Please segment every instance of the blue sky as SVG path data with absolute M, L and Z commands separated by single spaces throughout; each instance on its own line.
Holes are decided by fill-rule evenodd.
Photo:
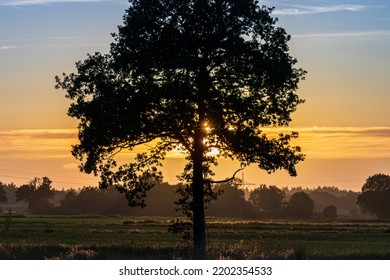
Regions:
M 388 0 L 359 1 L 322 1 L 318 0 L 296 1 L 267 1 L 260 3 L 276 7 L 274 15 L 279 18 L 278 24 L 286 29 L 292 36 L 290 44 L 291 54 L 298 59 L 300 67 L 308 71 L 306 80 L 301 83 L 298 94 L 307 101 L 293 115 L 292 127 L 301 132 L 302 147 L 308 152 L 306 161 L 298 168 L 299 176 L 293 179 L 279 173 L 269 176 L 251 169 L 245 175 L 248 181 L 289 185 L 315 185 L 332 184 L 343 187 L 359 188 L 368 176 L 378 172 L 390 173 L 390 77 L 390 6 Z M 75 160 L 70 157 L 70 145 L 76 141 L 75 135 L 76 122 L 65 115 L 69 104 L 64 97 L 65 93 L 54 89 L 54 75 L 73 72 L 75 62 L 84 59 L 87 53 L 108 52 L 112 32 L 116 32 L 128 3 L 124 0 L 72 0 L 0 0 L 0 181 L 21 180 L 35 176 L 49 176 L 59 184 L 73 178 L 84 184 L 91 180 L 78 174 Z M 46 157 L 41 154 L 39 148 L 46 144 L 49 151 Z M 57 138 L 52 135 L 58 135 L 58 129 L 69 136 Z M 356 169 L 353 173 L 350 169 L 351 165 Z
M 308 1 L 262 1 L 265 5 L 277 7 L 274 13 L 279 19 L 279 25 L 283 26 L 293 37 L 291 44 L 291 52 L 299 61 L 299 65 L 308 71 L 307 80 L 301 84 L 301 95 L 308 101 L 296 114 L 294 125 L 359 126 L 387 125 L 385 104 L 390 102 L 388 93 L 389 83 L 387 78 L 390 61 L 390 14 L 388 1 Z M 0 87 L 0 118 L 4 119 L 8 114 L 13 121 L 0 123 L 0 129 L 39 128 L 58 128 L 58 124 L 52 121 L 60 117 L 50 105 L 52 101 L 65 110 L 67 105 L 60 92 L 53 91 L 53 77 L 61 72 L 74 72 L 74 62 L 84 58 L 86 54 L 97 51 L 106 52 L 112 39 L 109 33 L 116 32 L 118 25 L 122 23 L 122 16 L 127 6 L 127 1 L 121 0 L 72 0 L 0 0 L 0 73 L 2 80 Z M 43 115 L 35 115 L 36 109 L 57 116 L 49 120 Z M 75 126 L 71 120 L 61 120 L 61 126 Z M 26 113 L 24 119 L 13 104 L 21 104 L 20 108 Z M 314 117 L 307 118 L 308 113 Z M 22 106 L 24 102 L 30 106 Z

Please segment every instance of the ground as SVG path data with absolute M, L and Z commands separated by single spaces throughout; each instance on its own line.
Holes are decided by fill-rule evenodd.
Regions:
M 22 217 L 0 218 L 1 235 L 0 244 L 0 259 L 189 259 L 191 255 L 191 241 L 182 240 L 182 235 L 169 233 L 168 228 L 172 219 L 164 217 L 123 217 L 119 216 L 107 217 L 94 216 L 82 217 L 71 217 L 30 216 Z M 208 218 L 208 258 L 213 259 L 390 259 L 390 221 L 316 220 L 268 220 L 256 221 L 252 220 Z

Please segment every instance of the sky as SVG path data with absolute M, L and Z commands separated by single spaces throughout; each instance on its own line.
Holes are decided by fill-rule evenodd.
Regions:
M 311 0 L 275 1 L 267 0 L 260 3 L 275 7 L 273 15 L 279 19 L 278 23 L 292 36 L 290 43 L 290 54 L 298 59 L 298 65 L 307 71 L 306 79 L 300 83 L 298 95 L 306 100 L 292 116 L 293 120 L 288 129 L 299 132 L 300 136 L 295 144 L 300 145 L 307 158 L 297 166 L 298 177 L 291 177 L 283 170 L 270 175 L 254 166 L 247 167 L 239 176 L 245 176 L 245 181 L 254 184 L 273 184 L 278 186 L 303 187 L 331 186 L 359 191 L 367 178 L 377 173 L 390 174 L 390 5 L 388 0 L 357 0 L 333 1 Z M 56 75 L 75 72 L 75 62 L 86 58 L 87 53 L 101 52 L 106 53 L 112 40 L 111 33 L 115 32 L 129 3 L 124 0 L 0 0 L 0 181 L 6 183 L 24 184 L 36 177 L 48 176 L 56 188 L 75 188 L 96 184 L 97 178 L 78 172 L 78 162 L 70 155 L 71 145 L 77 143 L 77 121 L 67 116 L 68 101 L 63 91 L 54 89 Z M 165 180 L 174 184 L 184 164 L 184 158 L 171 154 L 164 164 Z M 227 178 L 237 169 L 238 163 L 222 160 L 216 171 L 218 179 Z

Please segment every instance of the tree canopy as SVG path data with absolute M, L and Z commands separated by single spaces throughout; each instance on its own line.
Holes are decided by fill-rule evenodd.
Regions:
M 0 202 L 7 202 L 7 196 L 6 192 L 4 188 L 4 186 L 2 182 L 0 182 Z
M 45 214 L 53 206 L 49 200 L 53 198 L 55 194 L 51 184 L 52 182 L 48 177 L 44 177 L 40 178 L 36 177 L 27 184 L 20 186 L 16 191 L 16 201 L 24 201 L 28 203 L 29 212 L 37 214 Z
M 253 208 L 250 202 L 245 200 L 245 194 L 243 190 L 239 189 L 237 184 L 234 184 L 234 182 L 220 184 L 214 187 L 213 191 L 220 194 L 217 200 L 212 203 L 208 206 L 206 211 L 207 215 L 218 217 L 226 217 L 247 218 L 251 218 L 255 217 L 254 213 Z
M 269 217 L 278 217 L 282 216 L 282 207 L 285 197 L 284 191 L 274 186 L 261 185 L 250 193 L 250 200 L 254 207 L 259 211 L 262 216 Z
M 309 195 L 302 191 L 301 192 L 297 192 L 292 195 L 287 205 L 286 210 L 288 216 L 295 217 L 304 218 L 308 218 L 312 217 L 314 208 L 314 203 L 312 199 L 311 199 Z
M 333 205 L 328 205 L 330 206 L 325 207 L 322 212 L 323 216 L 324 217 L 329 218 L 333 218 L 337 217 L 337 207 Z
M 290 37 L 283 28 L 276 26 L 276 19 L 271 16 L 273 9 L 261 5 L 255 0 L 131 0 L 129 5 L 108 54 L 94 53 L 76 64 L 77 72 L 56 78 L 58 87 L 67 91 L 66 97 L 73 101 L 68 113 L 79 120 L 79 143 L 73 147 L 72 154 L 82 162 L 80 167 L 83 172 L 100 175 L 102 188 L 112 185 L 125 194 L 131 206 L 144 206 L 146 193 L 152 186 L 151 181 L 163 178 L 160 168 L 167 152 L 180 148 L 187 156 L 188 163 L 181 178 L 186 185 L 194 231 L 194 257 L 205 257 L 206 236 L 204 214 L 204 201 L 208 194 L 212 195 L 212 165 L 217 164 L 216 157 L 230 158 L 239 161 L 243 167 L 253 163 L 270 173 L 283 168 L 291 175 L 296 175 L 295 165 L 304 158 L 299 147 L 290 146 L 290 140 L 297 137 L 296 133 L 282 134 L 275 138 L 268 138 L 260 128 L 270 126 L 286 126 L 291 120 L 291 115 L 302 101 L 297 95 L 298 84 L 304 77 L 305 71 L 294 66 L 298 61 L 289 54 L 288 42 Z M 148 152 L 140 153 L 127 164 L 119 165 L 113 156 L 122 150 L 133 150 L 146 143 L 150 148 Z M 212 150 L 218 150 L 217 156 L 209 155 Z
M 369 177 L 366 181 L 362 188 L 362 193 L 358 196 L 357 201 L 358 205 L 362 208 L 363 212 L 368 212 L 376 215 L 381 218 L 390 218 L 390 176 L 385 174 L 376 174 Z

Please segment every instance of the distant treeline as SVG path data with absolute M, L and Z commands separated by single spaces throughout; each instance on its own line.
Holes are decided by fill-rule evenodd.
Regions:
M 154 187 L 148 192 L 145 208 L 129 207 L 125 196 L 113 188 L 101 189 L 94 187 L 84 187 L 79 189 L 55 190 L 51 185 L 51 181 L 46 177 L 36 178 L 27 184 L 18 187 L 14 184 L 4 184 L 0 182 L 0 211 L 31 214 L 60 215 L 116 215 L 139 216 L 166 216 L 173 217 L 182 215 L 175 203 L 179 198 L 176 190 L 178 186 L 160 182 L 156 182 Z M 252 218 L 298 218 L 323 217 L 327 218 L 342 217 L 357 217 L 361 215 L 357 202 L 358 192 L 341 190 L 335 187 L 318 187 L 314 189 L 292 188 L 281 188 L 263 185 L 253 189 L 243 189 L 233 184 L 220 184 L 213 189 L 219 194 L 218 199 L 207 205 L 206 213 L 208 216 L 223 217 Z

